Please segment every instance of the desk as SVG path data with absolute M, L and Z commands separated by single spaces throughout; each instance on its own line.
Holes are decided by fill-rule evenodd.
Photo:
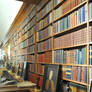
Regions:
M 35 90 L 36 84 L 32 83 L 30 87 L 25 86 L 27 87 L 18 87 L 18 85 L 1 85 L 0 88 L 0 92 L 32 92 L 31 89 L 32 87 L 32 91 L 34 88 Z M 24 82 L 23 81 L 23 83 L 24 83 Z M 21 82 L 21 84 L 22 84 L 22 83 Z
M 19 81 L 18 84 L 10 85 L 0 85 L 0 92 L 35 92 L 33 91 L 32 91 L 34 88 L 35 90 L 36 84 L 30 82 L 24 81 L 21 80 L 18 76 L 16 77 L 14 73 L 10 73 L 10 76 L 11 74 L 14 78 L 18 78 Z M 5 70 L 7 69 L 2 69 L 2 70 L 0 68 L 1 71 Z M 30 89 L 32 88 L 32 90 Z M 8 71 L 9 70 L 7 70 L 7 71 Z M 26 84 L 26 85 L 25 86 L 25 84 Z

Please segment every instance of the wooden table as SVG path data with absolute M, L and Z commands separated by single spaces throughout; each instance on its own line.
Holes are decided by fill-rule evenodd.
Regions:
M 30 90 L 36 89 L 34 88 L 37 86 L 32 83 L 33 84 L 29 87 L 19 87 L 16 85 L 1 85 L 0 88 L 0 92 L 33 92 Z M 33 89 L 31 89 L 31 88 L 32 88 Z
M 22 87 L 18 86 L 18 84 L 14 85 L 16 84 L 12 85 L 0 85 L 0 92 L 35 92 L 33 91 L 36 87 L 36 84 L 32 83 L 30 87 L 28 86 L 29 87 L 25 86 L 27 87 L 20 86 Z M 14 78 L 15 79 L 19 81 L 19 83 L 23 83 L 22 82 L 24 83 L 26 81 L 20 80 L 22 79 L 18 76 L 17 76 L 13 73 L 4 68 L 5 69 L 1 68 L 3 69 L 0 69 L 1 73 L 0 71 L 0 76 L 4 70 L 7 70 Z M 31 82 L 30 81 L 30 83 L 31 83 Z

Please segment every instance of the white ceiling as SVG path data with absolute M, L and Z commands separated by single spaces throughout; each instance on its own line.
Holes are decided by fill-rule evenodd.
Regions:
M 9 29 L 17 14 L 19 10 L 22 5 L 22 2 L 17 1 L 13 0 L 0 0 L 0 41 L 4 41 L 5 36 L 7 33 Z

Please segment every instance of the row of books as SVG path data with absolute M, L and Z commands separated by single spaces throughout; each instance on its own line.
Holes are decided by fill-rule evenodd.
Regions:
M 46 5 L 41 11 L 37 13 L 37 21 L 38 21 L 42 18 L 50 11 L 51 11 L 51 7 L 52 9 L 51 4 L 51 0 L 50 3 L 49 1 L 47 5 L 46 3 Z
M 30 11 L 28 12 L 30 12 L 27 16 L 22 23 L 19 28 L 20 30 L 24 28 L 24 27 L 33 17 L 34 15 L 35 17 L 35 5 L 30 6 L 32 7 Z
M 71 92 L 87 92 L 87 87 L 82 85 L 77 84 L 70 82 L 69 85 Z
M 68 79 L 81 82 L 83 83 L 87 83 L 87 67 L 81 67 L 77 66 L 79 67 L 75 66 L 63 66 L 62 69 L 62 77 Z
M 30 45 L 34 43 L 35 42 L 35 38 L 34 35 L 32 36 L 28 39 L 28 45 Z
M 24 34 L 19 37 L 19 35 L 16 41 L 14 38 L 15 46 L 22 42 L 26 39 L 28 39 L 28 38 L 33 40 L 32 43 L 30 40 L 31 43 L 30 44 L 34 43 L 34 36 L 35 27 L 32 28 L 32 29 L 28 31 Z M 21 33 L 20 31 L 19 33 Z
M 36 27 L 37 31 L 38 31 L 49 25 L 51 23 L 52 23 L 53 18 L 52 15 L 52 11 L 50 14 L 38 23 L 37 23 Z
M 28 37 L 32 36 L 33 34 L 34 36 L 35 30 L 35 26 L 31 28 L 28 32 Z
M 89 18 L 92 19 L 92 2 L 90 2 L 89 5 Z
M 16 50 L 18 52 L 15 54 L 19 55 L 23 55 L 27 54 L 28 50 L 27 52 L 27 48 L 22 49 Z
M 61 2 L 63 2 L 60 4 L 62 4 L 59 8 L 62 8 L 58 10 L 60 10 L 59 13 L 60 11 L 60 13 L 56 14 L 58 15 L 59 14 L 60 15 L 61 12 L 61 15 L 61 17 L 64 13 L 65 14 L 78 5 L 83 2 L 87 0 L 64 0 L 66 1 L 60 0 L 54 0 L 53 4 L 54 2 L 54 7 Z M 56 9 L 57 11 L 58 9 L 58 8 Z
M 25 26 L 30 20 L 30 18 L 31 17 L 27 16 L 22 23 L 19 28 L 19 30 L 22 30 Z
M 74 49 L 70 50 L 72 49 L 68 50 L 58 50 L 54 51 L 54 63 L 58 63 L 67 64 L 87 64 L 86 61 L 86 48 L 80 48 L 78 49 Z
M 24 26 L 28 23 L 29 19 L 29 16 L 27 19 L 26 17 L 22 23 L 19 28 L 20 30 L 24 28 Z
M 37 32 L 37 41 L 44 39 L 51 36 L 52 34 L 52 26 L 50 26 L 45 29 Z
M 49 39 L 44 41 L 37 44 L 37 51 L 40 52 L 50 50 L 52 49 L 52 38 Z
M 16 31 L 13 35 L 13 37 L 12 37 L 15 42 L 18 38 L 19 36 L 19 35 L 20 31 L 22 35 L 22 31 L 20 30 L 19 34 L 17 29 Z
M 86 7 L 88 6 L 85 5 L 83 6 L 77 10 L 73 12 L 65 17 L 54 23 L 54 34 L 57 33 L 58 33 L 67 29 L 74 27 L 79 24 L 81 24 L 86 21 L 87 21 L 87 13 L 86 9 L 88 9 Z M 55 15 L 56 15 L 56 16 L 58 19 L 57 15 L 60 14 L 58 12 L 60 11 L 57 11 Z M 61 14 L 60 15 L 61 17 Z
M 15 60 L 18 62 L 28 61 L 27 60 L 27 55 L 18 55 L 20 56 L 16 56 Z
M 52 52 L 50 50 L 49 52 L 41 53 L 42 54 L 37 54 L 37 60 L 38 62 L 47 63 L 52 63 Z
M 55 50 L 57 48 L 63 48 L 68 47 L 66 48 L 73 46 L 81 44 L 87 43 L 87 34 L 88 36 L 87 32 L 87 28 L 83 28 L 83 29 L 78 30 L 68 34 L 64 35 L 61 36 L 54 39 L 54 46 Z M 57 43 L 57 44 L 56 45 L 56 43 Z
M 20 48 L 24 48 L 27 47 L 28 43 L 28 40 L 26 40 L 24 41 L 19 44 L 20 46 Z
M 28 55 L 29 54 L 34 54 L 35 52 L 35 46 L 33 45 L 27 48 Z
M 36 11 L 35 6 L 30 12 L 28 16 L 30 17 L 31 20 L 35 15 Z
M 35 25 L 35 17 L 33 17 L 33 19 L 30 21 L 30 16 L 28 20 L 27 23 L 24 22 L 23 27 L 20 30 L 23 30 L 23 33 L 22 34 L 29 30 L 33 27 L 33 25 Z M 22 31 L 21 31 L 22 32 Z
M 30 73 L 30 81 L 33 83 L 37 84 L 37 87 L 42 89 L 43 81 L 43 76 L 40 76 L 34 73 Z
M 21 30 L 15 35 L 14 40 L 14 41 L 19 40 L 19 42 L 20 42 L 26 39 L 32 35 L 33 35 L 35 31 L 35 27 L 32 27 L 28 32 L 27 26 L 25 26 L 25 28 Z
M 40 0 L 40 1 L 37 5 L 37 11 L 38 11 L 42 10 L 40 9 L 46 6 L 44 5 L 50 0 L 47 0 L 43 1 L 45 0 Z
M 28 59 L 26 59 L 30 62 L 35 62 L 35 55 L 28 55 Z
M 44 67 L 46 66 L 39 64 L 30 64 L 30 72 L 38 73 L 39 74 L 44 75 Z
M 31 37 L 25 40 L 19 44 L 20 48 L 24 48 L 30 45 L 34 44 L 35 40 L 35 38 L 36 37 L 32 36 Z
M 35 24 L 35 16 L 27 25 L 27 30 L 30 30 Z

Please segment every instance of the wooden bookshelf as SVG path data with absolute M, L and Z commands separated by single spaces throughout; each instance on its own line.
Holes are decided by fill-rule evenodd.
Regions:
M 44 41 L 52 37 L 53 36 L 49 36 L 41 40 L 37 41 L 37 43 Z
M 33 7 L 32 6 L 31 10 L 32 11 L 28 10 L 28 14 L 24 14 L 26 15 L 26 17 L 22 19 L 25 20 L 21 22 L 17 29 L 20 31 L 14 33 L 14 35 L 11 39 L 12 43 L 12 48 L 10 49 L 14 49 L 13 51 L 13 52 L 17 52 L 15 51 L 20 50 L 20 45 L 21 43 L 30 38 L 33 36 L 34 36 L 35 40 L 34 38 L 34 43 L 29 44 L 26 46 L 22 48 L 21 48 L 22 50 L 28 48 L 26 47 L 30 47 L 34 46 L 35 50 L 34 53 L 28 52 L 24 54 L 20 54 L 19 56 L 25 55 L 29 56 L 27 55 L 33 55 L 35 56 L 35 60 L 34 62 L 30 60 L 26 61 L 31 63 L 34 64 L 39 64 L 44 65 L 48 64 L 64 66 L 82 67 L 87 67 L 87 83 L 77 82 L 79 81 L 74 81 L 69 79 L 63 78 L 62 79 L 67 81 L 69 82 L 73 82 L 78 84 L 83 85 L 87 87 L 87 92 L 88 92 L 89 86 L 88 86 L 90 82 L 89 81 L 89 68 L 92 67 L 90 64 L 89 66 L 89 56 L 90 58 L 89 52 L 89 48 L 91 44 L 92 46 L 92 40 L 90 43 L 89 40 L 89 26 L 92 26 L 92 19 L 89 19 L 89 0 L 85 0 L 74 7 L 72 8 L 68 11 L 63 14 L 59 17 L 56 17 L 56 19 L 54 19 L 55 17 L 55 13 L 53 12 L 61 6 L 64 5 L 65 1 L 63 0 L 61 0 L 58 4 L 54 6 L 54 0 L 46 0 L 41 6 L 42 7 L 39 7 L 41 2 L 41 1 Z M 70 63 L 68 64 L 69 63 L 64 64 L 60 63 L 54 63 L 53 58 L 51 63 L 47 62 L 42 62 L 38 61 L 38 55 L 39 55 L 43 54 L 47 52 L 51 52 L 52 54 L 52 58 L 54 57 L 53 52 L 59 50 L 67 50 L 79 48 L 79 49 L 83 47 L 87 48 L 86 49 L 86 63 L 88 64 L 74 64 Z M 57 31 L 55 34 L 54 31 L 55 27 L 54 24 L 65 17 L 66 17 L 71 14 L 78 10 L 78 8 L 79 10 L 82 6 L 87 5 L 87 17 L 86 15 L 87 19 L 86 21 L 85 19 L 85 21 L 78 24 L 76 24 L 72 27 L 71 25 L 69 28 L 64 28 L 66 29 L 59 32 Z M 57 48 L 54 47 L 54 44 L 58 44 L 54 42 L 54 39 L 71 33 L 82 30 L 83 28 L 87 28 L 87 41 L 82 43 L 82 44 L 79 43 L 75 45 L 65 46 L 64 46 Z M 44 30 L 48 27 L 51 26 L 53 27 L 51 35 L 49 35 L 46 37 L 42 37 L 42 39 L 41 40 L 37 39 L 38 37 L 37 32 L 43 31 Z M 38 51 L 38 44 L 42 42 L 44 42 L 49 39 L 51 38 L 51 40 L 52 48 L 51 48 L 47 50 L 40 49 L 43 51 Z M 49 11 L 44 10 L 44 12 L 46 11 L 47 13 L 42 17 L 41 16 L 38 20 L 37 18 L 37 14 L 38 16 L 39 12 L 41 12 L 50 1 L 51 1 L 51 10 Z M 42 23 L 43 27 L 38 26 L 37 28 L 37 24 L 44 20 L 45 18 L 49 16 L 49 15 L 51 12 L 53 16 L 52 17 L 52 21 L 50 24 L 48 21 L 47 25 Z M 17 34 L 22 31 L 26 29 L 24 28 L 29 26 L 28 25 L 35 17 L 35 23 L 32 24 L 30 28 L 27 28 L 27 32 L 26 30 L 22 35 L 21 33 L 20 37 L 16 37 Z M 33 34 L 32 34 L 25 39 L 23 40 L 22 41 L 21 36 L 25 35 L 28 31 L 30 31 L 34 26 L 35 28 L 35 30 L 32 30 Z M 27 17 L 28 15 L 29 17 L 29 11 L 32 12 L 34 8 L 35 10 L 34 16 L 33 14 L 31 18 L 31 19 L 26 22 L 28 23 L 25 23 L 25 21 Z M 30 72 L 35 74 L 37 75 L 42 76 L 44 75 L 36 72 Z M 17 57 L 18 56 L 13 53 L 12 57 L 16 56 L 16 59 Z M 21 39 L 21 42 L 20 40 L 18 44 L 18 40 L 20 39 Z M 14 41 L 15 41 L 17 42 L 15 43 Z M 80 16 L 82 17 L 81 14 Z M 39 28 L 41 29 L 36 29 Z M 14 39 L 15 37 L 15 40 L 13 40 Z M 17 47 L 17 50 L 15 50 L 16 49 Z M 80 38 L 80 35 L 79 36 Z
M 73 27 L 70 28 L 62 31 L 58 33 L 54 34 L 54 36 L 57 36 L 67 32 L 69 32 L 73 30 L 82 26 L 87 26 L 87 22 L 83 22 L 85 23 L 82 23 Z
M 32 73 L 42 76 L 43 76 L 45 75 L 35 72 L 33 72 L 29 71 Z
M 45 30 L 44 29 L 51 25 L 53 24 L 51 23 L 49 23 L 49 24 L 37 31 Z
M 53 21 L 54 22 L 55 22 L 64 17 L 70 13 L 74 11 L 78 8 L 82 6 L 86 3 L 88 2 L 86 1 L 82 3 L 72 9 L 60 17 Z
M 79 47 L 86 46 L 87 46 L 87 43 L 83 43 L 85 44 L 80 44 L 72 46 L 70 46 L 59 48 L 55 48 L 54 50 L 66 49 Z
M 68 79 L 65 78 L 61 78 L 64 80 L 76 83 L 82 85 L 87 86 L 87 84 L 85 83 L 80 82 Z
M 37 23 L 49 15 L 52 11 L 51 9 L 50 11 L 39 20 L 38 19 Z

